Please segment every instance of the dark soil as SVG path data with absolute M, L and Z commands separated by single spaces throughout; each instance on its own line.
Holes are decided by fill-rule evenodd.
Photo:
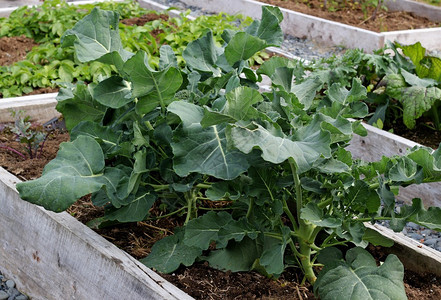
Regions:
M 299 286 L 302 276 L 294 269 L 289 269 L 277 280 L 272 280 L 254 272 L 224 272 L 211 268 L 203 263 L 197 263 L 190 267 L 183 267 L 171 274 L 160 274 L 167 280 L 197 299 L 315 299 L 310 286 Z M 172 233 L 174 227 L 182 225 L 183 221 L 180 217 L 173 217 L 119 225 L 103 229 L 95 230 L 102 236 L 139 260 L 148 255 L 153 244 L 158 240 Z M 43 168 L 56 154 L 58 143 L 69 140 L 68 133 L 56 132 L 50 135 L 40 159 L 28 159 L 24 160 L 19 156 L 0 147 L 0 165 L 23 180 L 32 179 L 40 176 Z M 410 272 L 406 272 L 405 279 L 406 292 L 410 300 L 433 299 L 441 299 L 441 279 L 431 274 L 420 275 Z M 90 196 L 85 196 L 67 211 L 81 222 L 86 223 L 94 218 L 102 216 L 104 212 L 102 208 L 93 206 L 90 200 Z M 13 138 L 3 124 L 0 128 L 0 143 L 20 150 L 20 146 Z M 380 261 L 384 261 L 385 255 L 381 248 L 371 246 L 370 250 Z M 151 217 L 159 216 L 163 213 L 155 205 L 151 211 Z
M 13 64 L 15 62 L 22 60 L 26 57 L 27 52 L 29 52 L 33 47 L 39 45 L 31 39 L 23 36 L 17 37 L 0 37 L 0 66 L 4 66 Z
M 394 124 L 391 126 L 384 129 L 387 130 L 391 130 L 395 134 L 413 141 L 425 146 L 432 147 L 430 148 L 437 149 L 441 142 L 441 131 L 434 130 L 430 128 L 423 122 L 418 122 L 415 128 L 411 130 L 407 128 L 404 124 Z
M 149 13 L 150 14 L 146 14 L 140 17 L 128 19 L 121 20 L 121 24 L 122 23 L 126 25 L 133 26 L 133 25 L 142 26 L 148 22 L 149 22 L 160 19 L 167 21 L 169 18 L 169 16 L 165 14 L 161 14 Z
M 328 9 L 323 7 L 324 0 L 310 0 L 306 1 L 298 0 L 258 0 L 258 1 L 277 6 L 329 20 L 346 24 L 377 32 L 378 32 L 425 28 L 437 27 L 441 24 L 432 22 L 425 18 L 416 16 L 406 12 L 395 12 L 380 10 L 377 14 L 376 18 L 371 18 L 374 8 L 370 7 L 364 10 L 360 6 L 358 1 L 328 1 Z

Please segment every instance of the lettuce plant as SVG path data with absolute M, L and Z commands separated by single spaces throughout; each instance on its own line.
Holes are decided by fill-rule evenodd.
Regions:
M 93 204 L 106 206 L 106 215 L 94 223 L 99 226 L 111 222 L 134 222 L 146 219 L 155 200 L 167 206 L 169 215 L 180 214 L 186 218 L 182 226 L 153 246 L 152 253 L 141 262 L 162 272 L 172 272 L 181 265 L 189 266 L 197 260 L 206 260 L 212 267 L 234 271 L 254 270 L 276 278 L 287 268 L 299 267 L 322 299 L 405 299 L 402 264 L 392 254 L 379 268 L 369 253 L 362 248 L 369 243 L 388 246 L 392 242 L 365 227 L 363 223 L 389 219 L 393 230 L 401 230 L 408 220 L 436 230 L 441 228 L 441 208 L 424 209 L 420 199 L 415 199 L 412 205 L 395 210 L 396 187 L 441 180 L 440 149 L 434 152 L 429 148 L 413 148 L 403 156 L 387 158 L 371 163 L 355 160 L 345 148 L 355 133 L 366 134 L 359 121 L 351 122 L 347 118 L 363 118 L 369 111 L 362 101 L 368 93 L 359 80 L 353 79 L 350 90 L 337 81 L 333 83 L 329 74 L 296 83 L 292 76 L 304 73 L 304 66 L 276 56 L 267 62 L 256 72 L 249 67 L 248 59 L 267 46 L 280 44 L 284 37 L 279 25 L 283 16 L 276 7 L 262 7 L 262 16 L 243 31 L 225 30 L 222 35 L 223 46 L 216 45 L 211 31 L 189 43 L 183 53 L 185 68 L 178 68 L 177 58 L 169 46 L 161 46 L 158 68 L 151 66 L 146 52 L 130 53 L 123 48 L 118 32 L 118 13 L 96 9 L 63 35 L 63 46 L 73 46 L 80 62 L 98 61 L 116 68 L 117 75 L 101 79 L 97 84 L 79 84 L 60 90 L 57 108 L 64 116 L 72 141 L 61 144 L 57 157 L 47 165 L 41 178 L 16 185 L 22 198 L 54 211 L 64 211 L 80 197 L 92 193 Z M 261 93 L 257 84 L 265 74 L 272 79 L 272 89 Z M 334 246 L 355 246 L 344 254 Z M 326 93 L 321 93 L 324 78 L 329 78 Z M 224 205 L 203 205 L 221 201 Z M 317 267 L 324 267 L 317 277 Z

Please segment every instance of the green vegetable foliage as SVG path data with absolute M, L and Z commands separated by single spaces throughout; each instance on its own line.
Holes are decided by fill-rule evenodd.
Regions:
M 363 248 L 369 242 L 390 247 L 390 241 L 365 228 L 364 222 L 389 219 L 393 229 L 399 231 L 410 221 L 435 229 L 441 227 L 440 208 L 424 209 L 419 198 L 410 206 L 404 205 L 397 213 L 393 190 L 400 186 L 441 180 L 440 152 L 425 147 L 410 149 L 404 156 L 387 158 L 371 163 L 355 160 L 345 148 L 355 133 L 366 134 L 359 122 L 350 122 L 347 117 L 362 118 L 368 114 L 367 105 L 361 101 L 367 97 L 367 91 L 359 79 L 352 79 L 352 68 L 319 69 L 308 76 L 304 64 L 277 57 L 270 59 L 256 72 L 249 67 L 248 58 L 268 45 L 278 45 L 281 41 L 280 29 L 281 13 L 277 8 L 263 7 L 262 20 L 253 22 L 245 31 L 225 30 L 222 45 L 214 42 L 213 32 L 209 31 L 188 45 L 182 54 L 187 64 L 177 69 L 177 60 L 170 47 L 162 46 L 159 66 L 152 65 L 144 50 L 129 54 L 121 48 L 117 27 L 108 22 L 96 22 L 107 16 L 111 20 L 118 20 L 117 13 L 96 9 L 62 37 L 74 46 L 76 55 L 84 60 L 98 60 L 115 68 L 115 74 L 88 86 L 81 83 L 60 90 L 58 108 L 62 111 L 73 140 L 63 145 L 58 155 L 46 168 L 41 178 L 16 185 L 22 198 L 51 210 L 60 211 L 66 209 L 80 196 L 91 193 L 93 203 L 106 207 L 106 215 L 95 222 L 95 226 L 103 226 L 111 221 L 128 222 L 150 219 L 149 211 L 154 201 L 167 210 L 167 215 L 181 216 L 182 226 L 153 246 L 152 253 L 141 262 L 162 272 L 174 272 L 181 264 L 187 266 L 198 260 L 205 260 L 213 267 L 223 270 L 240 271 L 257 270 L 269 276 L 278 277 L 286 268 L 299 267 L 322 299 L 364 298 L 377 299 L 404 299 L 403 266 L 391 255 L 380 268 L 362 248 L 349 249 L 345 260 L 333 246 L 352 244 Z M 268 75 L 273 83 L 271 91 L 259 93 L 257 83 L 263 74 Z M 111 46 L 104 51 L 95 46 L 105 38 Z M 317 280 L 314 266 L 325 265 Z M 90 32 L 101 33 L 91 40 Z M 87 43 L 92 45 L 87 50 L 83 45 Z

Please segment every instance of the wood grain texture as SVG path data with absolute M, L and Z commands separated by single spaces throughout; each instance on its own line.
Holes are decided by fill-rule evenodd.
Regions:
M 14 184 L 20 181 L 0 167 L 0 267 L 6 276 L 16 281 L 18 286 L 33 299 L 116 299 L 192 299 L 192 298 L 153 272 L 123 251 L 118 248 L 66 213 L 54 213 L 20 199 Z
M 374 230 L 394 241 L 394 246 L 390 248 L 382 248 L 387 253 L 394 254 L 398 256 L 405 268 L 421 274 L 428 273 L 432 273 L 438 276 L 441 276 L 441 252 L 424 245 L 415 240 L 408 238 L 401 233 L 397 233 L 388 228 L 378 225 L 373 225 L 369 223 L 365 223 L 365 226 Z

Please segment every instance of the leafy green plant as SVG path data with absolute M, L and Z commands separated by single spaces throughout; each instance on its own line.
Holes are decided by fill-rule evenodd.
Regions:
M 154 245 L 151 254 L 141 262 L 162 272 L 172 272 L 181 265 L 191 265 L 197 260 L 205 260 L 213 267 L 224 270 L 239 271 L 256 270 L 268 276 L 278 277 L 286 268 L 295 267 L 301 269 L 321 299 L 357 298 L 364 299 L 405 299 L 402 264 L 392 254 L 381 267 L 377 267 L 372 257 L 362 248 L 369 242 L 390 247 L 391 242 L 372 230 L 366 229 L 363 223 L 389 219 L 393 229 L 400 231 L 408 220 L 438 231 L 441 227 L 441 208 L 424 209 L 420 198 L 396 212 L 394 191 L 400 186 L 441 180 L 440 152 L 424 147 L 411 149 L 407 154 L 371 163 L 354 160 L 346 148 L 354 133 L 367 134 L 359 121 L 351 122 L 346 118 L 363 118 L 369 113 L 364 100 L 368 92 L 359 79 L 353 77 L 350 90 L 344 85 L 353 69 L 347 66 L 308 73 L 307 66 L 279 57 L 273 57 L 256 72 L 249 67 L 248 59 L 257 52 L 271 45 L 280 45 L 284 37 L 279 25 L 283 15 L 277 7 L 262 7 L 262 20 L 256 20 L 243 31 L 227 29 L 222 33 L 223 45 L 216 45 L 211 30 L 188 44 L 182 55 L 186 63 L 184 68 L 179 68 L 177 58 L 169 45 L 161 46 L 158 67 L 152 66 L 145 51 L 132 53 L 124 49 L 118 33 L 118 13 L 96 9 L 63 35 L 63 46 L 74 46 L 76 55 L 81 62 L 96 61 L 112 65 L 118 73 L 89 85 L 81 83 L 63 89 L 59 92 L 57 109 L 62 112 L 71 135 L 71 142 L 63 143 L 56 158 L 47 165 L 41 178 L 16 185 L 22 198 L 54 211 L 64 211 L 80 197 L 92 193 L 93 204 L 107 207 L 105 216 L 95 221 L 94 226 L 103 226 L 110 222 L 135 222 L 149 217 L 149 211 L 155 201 L 167 206 L 167 215 L 183 215 L 183 226 Z M 272 91 L 260 93 L 257 84 L 264 74 L 272 79 Z M 334 246 L 346 246 L 356 245 L 344 255 Z M 204 205 L 207 201 L 212 203 L 225 202 L 219 209 Z M 317 278 L 315 268 L 319 266 L 325 266 Z
M 115 71 L 113 67 L 98 62 L 86 63 L 76 62 L 72 48 L 59 48 L 60 37 L 63 32 L 71 27 L 95 6 L 91 4 L 74 6 L 58 0 L 44 2 L 42 6 L 33 8 L 23 7 L 13 12 L 9 18 L 0 19 L 0 35 L 25 35 L 43 43 L 32 49 L 28 54 L 25 60 L 10 66 L 0 67 L 0 92 L 3 97 L 20 96 L 24 93 L 30 93 L 34 88 L 45 87 L 56 87 L 64 84 L 78 81 L 95 82 L 102 76 L 108 77 Z M 159 46 L 163 44 L 169 44 L 177 54 L 178 64 L 183 65 L 182 52 L 189 42 L 202 36 L 207 30 L 212 30 L 217 44 L 222 43 L 221 34 L 225 29 L 236 29 L 250 24 L 251 19 L 239 15 L 233 16 L 222 14 L 214 16 L 201 16 L 194 20 L 187 18 L 189 11 L 176 18 L 160 18 L 147 23 L 143 26 L 128 26 L 120 24 L 122 42 L 126 50 L 133 51 L 143 50 L 148 53 L 150 62 L 153 66 L 157 67 L 159 62 Z M 96 5 L 99 7 L 117 11 L 122 19 L 139 16 L 148 12 L 132 1 L 115 3 L 105 1 Z M 252 58 L 257 63 L 263 63 L 262 57 L 269 57 L 259 53 Z M 149 14 L 158 14 L 151 10 Z
M 31 159 L 38 158 L 42 152 L 44 147 L 44 144 L 47 138 L 48 134 L 44 132 L 43 128 L 34 124 L 30 123 L 30 116 L 25 116 L 23 111 L 14 111 L 10 114 L 15 118 L 14 126 L 7 126 L 11 132 L 15 134 L 16 141 L 20 142 L 23 146 L 24 151 Z M 12 148 L 3 144 L 0 144 L 0 148 L 6 149 L 15 153 L 24 159 L 27 157 L 19 150 Z

